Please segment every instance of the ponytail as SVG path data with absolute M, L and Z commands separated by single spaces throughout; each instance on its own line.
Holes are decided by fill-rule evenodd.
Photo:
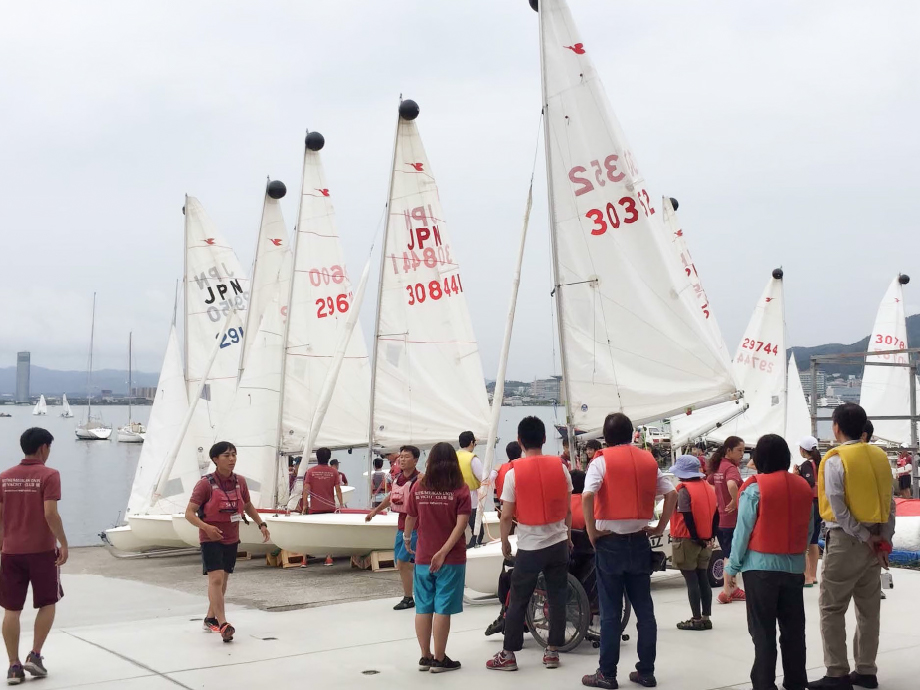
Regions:
M 816 468 L 820 465 L 822 458 L 820 451 L 816 447 L 808 451 L 805 451 L 810 459 L 814 462 Z
M 713 453 L 709 460 L 708 467 L 708 473 L 711 475 L 718 471 L 719 466 L 727 453 L 743 443 L 743 439 L 737 436 L 730 436 L 725 439 L 723 444 Z

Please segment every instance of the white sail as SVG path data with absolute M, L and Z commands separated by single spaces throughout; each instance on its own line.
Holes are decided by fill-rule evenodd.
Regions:
M 866 365 L 864 372 L 859 402 L 871 420 L 874 416 L 909 415 L 910 382 L 910 371 L 908 367 Z M 869 341 L 867 352 L 889 351 L 907 348 L 907 332 L 903 296 L 902 276 L 898 276 L 891 283 L 880 305 Z M 875 438 L 901 444 L 910 442 L 910 424 L 908 420 L 882 420 L 874 422 Z M 877 355 L 867 358 L 867 362 L 907 363 L 907 354 L 894 355 Z
M 33 410 L 33 415 L 47 415 L 47 403 L 42 393 L 39 400 Z
M 308 134 L 304 157 L 300 208 L 294 250 L 294 268 L 288 314 L 283 390 L 282 447 L 285 452 L 298 453 L 303 448 L 322 388 L 353 300 L 352 283 L 346 267 L 336 225 L 332 200 L 334 193 L 326 181 L 320 157 L 323 139 L 316 131 Z M 341 447 L 359 446 L 366 443 L 369 378 L 368 358 L 362 331 L 359 325 L 351 338 L 338 378 L 338 382 L 316 442 L 318 446 Z
M 544 105 L 557 301 L 567 409 L 574 425 L 587 431 L 600 429 L 607 413 L 621 410 L 637 422 L 655 419 L 694 405 L 730 397 L 735 391 L 728 356 L 713 344 L 708 327 L 698 319 L 698 300 L 675 275 L 672 250 L 665 234 L 659 198 L 644 179 L 609 104 L 591 58 L 591 46 L 581 41 L 565 0 L 539 0 Z
M 61 416 L 69 418 L 74 416 L 73 414 L 67 398 L 66 394 L 63 394 L 62 401 L 62 407 L 63 407 Z
M 695 412 L 688 416 L 671 417 L 671 444 L 678 445 L 701 436 L 718 443 L 732 435 L 741 437 L 750 446 L 763 434 L 774 433 L 785 436 L 786 416 L 786 375 L 785 360 L 786 344 L 784 316 L 782 272 L 777 270 L 761 294 L 737 351 L 733 363 L 734 377 L 748 407 L 747 411 L 736 416 L 740 403 L 725 403 Z M 735 416 L 716 428 L 712 428 L 733 414 Z
M 199 201 L 193 197 L 186 197 L 185 213 L 186 235 L 186 270 L 184 282 L 185 306 L 185 357 L 187 390 L 189 395 L 195 394 L 208 363 L 213 342 L 221 331 L 224 320 L 231 309 L 235 308 L 243 320 L 249 301 L 249 283 L 242 271 L 235 253 L 210 220 Z M 221 336 L 220 349 L 207 378 L 201 402 L 196 408 L 196 418 L 203 424 L 195 424 L 196 443 L 206 451 L 214 439 L 214 432 L 232 402 L 237 383 L 244 334 L 241 328 L 231 328 Z
M 403 101 L 400 112 L 414 118 L 399 117 L 380 278 L 375 350 L 376 354 L 373 411 L 374 445 L 391 448 L 405 442 L 423 446 L 443 441 L 454 442 L 461 431 L 470 430 L 481 439 L 488 433 L 490 413 L 481 361 L 466 302 L 463 277 L 440 204 L 437 185 L 414 120 L 418 108 L 412 101 Z
M 277 300 L 277 308 L 286 313 L 286 301 L 290 292 L 289 285 L 292 256 L 288 234 L 285 226 L 280 203 L 286 192 L 284 184 L 279 181 L 270 181 L 266 187 L 262 216 L 251 278 L 251 288 L 249 306 L 246 316 L 243 354 L 241 364 L 244 369 L 266 309 L 270 303 Z
M 142 448 L 128 500 L 127 514 L 167 514 L 184 511 L 193 487 L 200 477 L 199 458 L 190 433 L 186 438 L 171 472 L 162 496 L 156 503 L 152 503 L 153 490 L 157 483 L 172 446 L 188 409 L 188 397 L 182 365 L 180 346 L 175 327 L 171 327 L 156 393 L 147 424 L 146 440 Z
M 811 421 L 810 412 L 805 397 L 799 373 L 794 357 L 790 354 L 787 371 L 786 410 L 784 437 L 793 453 L 793 463 L 797 462 L 795 456 L 797 444 L 803 437 L 811 435 Z

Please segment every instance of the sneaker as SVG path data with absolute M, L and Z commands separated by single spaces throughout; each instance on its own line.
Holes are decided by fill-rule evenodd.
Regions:
M 849 674 L 849 678 L 852 685 L 870 689 L 878 688 L 878 682 L 877 675 L 873 674 L 861 674 L 854 671 Z
M 220 628 L 220 633 L 222 638 L 225 643 L 232 642 L 235 631 L 234 627 L 228 623 L 224 623 Z
M 219 623 L 216 618 L 204 618 L 202 627 L 204 632 L 220 632 L 220 627 Z
M 550 669 L 558 668 L 560 664 L 559 654 L 558 650 L 551 650 L 545 649 L 543 657 L 543 664 L 545 668 Z
M 629 674 L 629 680 L 644 687 L 654 687 L 657 685 L 657 681 L 653 674 L 641 674 L 637 671 L 634 671 Z
M 7 676 L 7 685 L 15 685 L 23 683 L 25 680 L 25 673 L 22 666 L 19 664 L 10 665 Z
M 732 601 L 746 601 L 746 596 L 744 590 L 739 588 L 734 590 L 731 596 Z
M 853 685 L 849 676 L 837 677 L 832 677 L 826 676 L 815 681 L 808 683 L 807 687 L 811 690 L 852 690 Z
M 517 671 L 518 669 L 515 656 L 513 652 L 507 652 L 501 651 L 493 656 L 491 659 L 486 662 L 487 669 L 505 671 Z
M 420 657 L 418 664 L 418 670 L 421 672 L 426 672 L 430 670 L 433 663 L 433 659 L 428 657 Z
M 729 604 L 733 602 L 733 597 L 726 594 L 724 590 L 719 593 L 717 599 L 719 604 Z
M 23 665 L 24 670 L 29 672 L 30 675 L 37 678 L 45 678 L 48 674 L 47 670 L 42 663 L 43 657 L 34 651 L 29 653 L 25 662 Z
M 432 673 L 440 673 L 461 669 L 461 663 L 458 661 L 451 660 L 446 654 L 443 660 L 439 661 L 435 659 L 432 659 L 430 671 Z
M 327 556 L 324 562 L 325 567 L 326 566 L 333 566 L 334 564 L 333 560 L 331 556 Z
M 879 597 L 883 600 L 886 600 L 887 598 L 887 597 L 884 591 L 881 592 L 881 597 Z
M 415 606 L 414 598 L 410 597 L 403 597 L 403 599 L 392 608 L 395 610 L 403 610 L 416 607 Z
M 615 678 L 607 678 L 598 670 L 596 673 L 583 676 L 582 683 L 584 686 L 617 690 L 618 684 Z
M 487 628 L 484 635 L 489 636 L 495 634 L 499 634 L 504 632 L 504 622 L 505 624 L 504 614 L 500 614 Z

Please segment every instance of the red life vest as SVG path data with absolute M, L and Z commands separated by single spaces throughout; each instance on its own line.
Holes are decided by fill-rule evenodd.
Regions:
M 514 461 L 509 461 L 499 468 L 495 482 L 496 500 L 500 501 L 506 476 L 508 471 L 513 468 Z
M 783 554 L 801 554 L 806 551 L 810 536 L 808 528 L 812 512 L 813 500 L 811 488 L 805 479 L 785 471 L 777 471 L 767 474 L 758 474 L 751 477 L 742 485 L 741 492 L 753 483 L 757 483 L 760 489 L 760 501 L 757 518 L 749 543 L 751 549 L 762 553 Z
M 586 529 L 586 522 L 584 517 L 582 499 L 582 494 L 572 494 L 571 499 L 571 506 L 572 518 L 571 529 L 584 530 Z
M 392 483 L 390 495 L 390 506 L 391 510 L 397 513 L 407 513 L 409 493 L 413 485 L 418 479 L 420 474 L 416 471 L 412 478 L 407 480 L 401 486 L 398 482 L 398 476 Z
M 691 512 L 698 537 L 707 541 L 713 537 L 712 530 L 712 525 L 717 506 L 715 491 L 713 487 L 703 480 L 678 484 L 677 491 L 685 489 L 689 492 L 691 500 Z M 691 536 L 682 513 L 675 510 L 672 514 L 670 522 L 670 531 L 671 537 L 689 539 Z
M 214 472 L 205 476 L 210 485 L 211 493 L 205 503 L 199 507 L 199 518 L 209 524 L 230 523 L 234 514 L 243 515 L 245 506 L 239 488 L 240 482 L 244 481 L 233 473 L 226 484 Z
M 569 490 L 559 456 L 533 456 L 514 460 L 515 480 L 515 517 L 519 524 L 531 526 L 541 526 L 565 520 L 570 507 Z
M 625 444 L 603 449 L 603 458 L 605 462 L 605 476 L 595 499 L 595 518 L 603 520 L 629 520 L 640 519 L 649 520 L 653 518 L 657 488 L 658 464 L 649 452 Z

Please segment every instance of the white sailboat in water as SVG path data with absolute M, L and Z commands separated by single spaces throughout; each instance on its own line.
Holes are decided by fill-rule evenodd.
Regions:
M 143 424 L 132 419 L 133 380 L 132 357 L 132 340 L 133 334 L 129 333 L 128 380 L 127 400 L 128 404 L 128 419 L 127 424 L 118 428 L 117 435 L 117 442 L 134 443 L 142 443 L 145 439 L 146 429 Z
M 47 414 L 47 404 L 43 394 L 42 393 L 39 400 L 36 404 L 33 410 L 32 414 L 39 416 Z
M 77 438 L 83 440 L 108 440 L 112 432 L 112 427 L 104 422 L 99 415 L 93 416 L 91 407 L 94 335 L 95 319 L 95 306 L 96 296 L 94 292 L 92 316 L 87 385 L 87 402 L 86 415 L 82 423 L 76 427 L 75 432 Z
M 62 405 L 63 409 L 60 416 L 66 418 L 71 418 L 74 416 L 69 403 L 67 399 L 66 392 L 62 397 Z

